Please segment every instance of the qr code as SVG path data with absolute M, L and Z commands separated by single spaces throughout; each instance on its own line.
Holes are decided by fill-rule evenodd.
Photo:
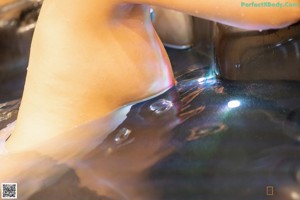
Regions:
M 1 198 L 4 199 L 17 199 L 17 183 L 2 183 L 1 186 Z

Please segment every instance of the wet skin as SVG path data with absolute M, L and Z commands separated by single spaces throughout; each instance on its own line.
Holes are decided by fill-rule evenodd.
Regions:
M 267 29 L 284 27 L 299 20 L 300 16 L 300 7 L 272 8 L 267 8 L 256 9 L 242 6 L 240 0 L 214 1 L 195 0 L 183 1 L 175 0 L 171 2 L 167 0 L 131 0 L 126 2 L 119 0 L 105 0 L 71 1 L 45 0 L 41 12 L 33 39 L 25 89 L 15 131 L 7 143 L 8 150 L 12 152 L 35 148 L 40 143 L 46 141 L 83 123 L 105 115 L 126 104 L 148 98 L 164 91 L 175 84 L 169 60 L 165 51 L 151 24 L 148 7 L 140 4 L 150 4 L 178 10 L 196 16 L 247 29 Z M 299 0 L 291 1 L 300 4 Z M 270 2 L 278 2 L 274 0 Z

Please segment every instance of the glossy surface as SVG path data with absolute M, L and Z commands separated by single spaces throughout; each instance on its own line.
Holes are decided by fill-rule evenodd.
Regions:
M 287 28 L 278 30 L 256 31 L 248 31 L 223 25 L 217 24 L 215 27 L 215 43 L 216 61 L 219 71 L 220 77 L 231 80 L 293 80 L 300 81 L 300 22 Z
M 123 109 L 131 109 L 129 113 L 115 113 L 74 129 L 62 136 L 52 139 L 41 145 L 50 152 L 52 157 L 40 155 L 35 152 L 23 152 L 18 155 L 0 156 L 0 182 L 9 181 L 18 183 L 19 199 L 119 199 L 165 199 L 226 199 L 230 200 L 249 199 L 279 199 L 283 200 L 296 199 L 300 196 L 300 163 L 299 128 L 300 82 L 233 82 L 216 79 L 212 71 L 213 61 L 210 46 L 200 45 L 192 49 L 185 51 L 168 50 L 178 84 L 166 93 L 155 98 Z M 22 85 L 10 80 L 8 89 L 1 93 L 0 118 L 1 129 L 15 120 L 19 101 L 9 101 L 21 96 Z M 274 186 L 276 196 L 266 196 L 267 186 Z M 2 144 L 13 127 L 9 126 L 8 131 L 0 133 Z
M 28 64 L 30 45 L 36 21 L 38 16 L 41 3 L 39 0 L 21 0 L 17 1 L 11 1 L 8 5 L 6 0 L 1 2 L 0 13 L 0 79 L 0 104 L 14 98 L 20 98 L 22 93 L 25 80 L 26 70 Z
M 174 199 L 182 200 L 187 199 L 226 199 L 230 200 L 251 199 L 263 200 L 267 199 L 294 200 L 300 193 L 300 181 L 299 177 L 300 165 L 300 126 L 299 122 L 300 106 L 300 82 L 271 81 L 259 82 L 236 82 L 217 80 L 211 75 L 210 67 L 212 64 L 209 50 L 198 47 L 188 51 L 168 50 L 178 82 L 177 86 L 164 94 L 148 101 L 140 103 L 132 107 L 125 121 L 120 124 L 102 141 L 96 143 L 97 147 L 85 153 L 70 166 L 57 165 L 42 157 L 45 166 L 55 166 L 50 170 L 52 177 L 57 177 L 53 183 L 50 177 L 43 179 L 49 186 L 40 188 L 27 199 L 60 199 L 75 197 L 98 199 Z M 274 186 L 275 196 L 266 196 L 266 186 Z M 1 107 L 1 116 L 5 116 L 5 112 L 12 107 Z M 23 177 L 23 181 L 39 177 L 33 173 L 30 177 Z M 163 113 L 156 114 L 157 108 L 166 108 Z M 26 187 L 19 184 L 20 192 L 24 191 Z M 179 64 L 185 58 L 187 65 Z M 71 148 L 75 148 L 80 150 L 80 144 Z M 104 122 L 98 119 L 99 126 Z
M 22 74 L 26 73 L 26 69 L 28 64 L 30 46 L 33 33 L 36 21 L 38 17 L 41 2 L 37 0 L 20 0 L 18 1 L 14 1 L 8 4 L 5 4 L 0 7 L 0 61 L 0 82 L 7 81 L 22 75 Z

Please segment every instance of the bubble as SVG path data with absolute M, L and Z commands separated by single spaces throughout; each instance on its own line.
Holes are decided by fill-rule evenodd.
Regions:
M 115 138 L 116 139 L 114 139 L 117 144 L 119 144 L 123 142 L 128 139 L 128 138 L 130 135 L 132 131 L 131 130 L 126 128 L 122 128 L 118 133 Z
M 164 113 L 168 111 L 173 107 L 173 103 L 170 101 L 165 99 L 161 99 L 151 105 L 150 108 L 150 110 L 156 113 L 156 114 L 160 114 Z

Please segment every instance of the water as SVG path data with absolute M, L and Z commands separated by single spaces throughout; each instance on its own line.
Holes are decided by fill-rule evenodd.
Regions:
M 123 142 L 128 139 L 128 138 L 130 135 L 132 131 L 126 128 L 122 128 L 116 136 L 115 138 L 115 142 L 118 144 L 122 143 Z
M 150 110 L 156 113 L 156 114 L 160 114 L 164 113 L 168 111 L 173 107 L 173 103 L 172 102 L 165 99 L 161 99 L 151 105 L 150 106 Z
M 8 156 L 0 155 L 0 182 L 18 182 L 18 199 L 59 199 L 110 199 L 174 200 L 197 199 L 216 200 L 221 199 L 236 200 L 297 199 L 299 195 L 300 181 L 299 111 L 300 99 L 300 83 L 283 81 L 265 82 L 232 82 L 224 80 L 216 80 L 210 70 L 213 58 L 205 51 L 190 49 L 189 51 L 169 52 L 177 81 L 177 86 L 156 98 L 123 109 L 58 136 L 41 145 L 40 151 L 23 152 Z M 237 34 L 232 40 L 223 40 L 244 48 L 242 53 L 244 57 L 237 57 L 230 51 L 222 50 L 218 56 L 220 63 L 234 68 L 232 79 L 247 80 L 257 78 L 298 77 L 296 70 L 288 70 L 292 76 L 286 76 L 282 63 L 291 69 L 299 64 L 299 35 L 291 35 L 282 39 L 272 31 L 264 32 L 256 34 L 270 34 L 276 41 L 269 44 L 264 40 L 258 40 L 259 44 L 267 44 L 261 48 L 253 49 L 232 41 L 246 35 Z M 7 95 L 7 91 L 16 92 L 15 84 L 1 82 L 0 89 L 0 107 L 0 150 L 4 151 L 3 144 L 13 130 L 20 100 L 10 101 L 20 94 Z M 2 41 L 11 45 L 15 31 L 24 33 L 37 15 L 34 10 L 29 9 L 20 20 L 22 28 L 18 30 L 13 26 L 11 30 L 0 32 L 4 36 L 11 35 L 10 39 Z M 14 67 L 25 69 L 27 60 L 22 60 L 21 66 L 18 65 L 19 59 L 14 59 L 5 66 L 9 72 Z M 272 198 L 265 195 L 266 186 L 274 185 L 276 197 Z M 23 35 L 26 39 L 25 47 L 31 37 L 32 31 Z M 248 44 L 256 40 L 252 37 L 243 41 Z M 3 73 L 0 80 L 13 78 Z M 265 67 L 272 65 L 281 68 L 274 70 Z M 12 58 L 3 54 L 3 58 Z M 261 70 L 253 70 L 254 66 Z M 237 105 L 237 100 L 242 104 Z M 27 54 L 29 48 L 25 48 Z M 235 54 L 240 55 L 241 51 Z
M 236 82 L 214 79 L 207 64 L 203 64 L 202 59 L 208 59 L 201 57 L 201 63 L 193 63 L 183 69 L 177 69 L 175 73 L 178 83 L 174 88 L 157 97 L 120 110 L 63 134 L 41 145 L 40 154 L 37 150 L 8 156 L 0 156 L 0 182 L 18 182 L 19 199 L 102 199 L 183 200 L 188 199 L 263 200 L 272 198 L 265 195 L 266 186 L 274 186 L 276 195 L 274 199 L 284 200 L 293 199 L 299 192 L 300 185 L 299 164 L 300 157 L 299 128 L 300 82 L 276 81 Z M 1 129 L 5 127 L 16 119 L 19 101 L 9 101 L 0 105 Z M 0 134 L 1 143 L 9 137 L 11 130 Z M 176 70 L 176 59 L 172 63 Z M 175 54 L 174 58 L 181 58 Z
M 0 104 L 0 122 L 6 121 L 7 120 L 13 117 L 18 112 L 18 108 L 20 104 L 20 101 L 19 100 L 16 100 L 12 101 Z
M 0 155 L 5 154 L 7 153 L 5 147 L 5 142 L 10 136 L 15 126 L 15 120 L 17 116 L 19 107 L 20 105 L 20 100 L 14 100 L 3 103 L 0 103 Z
M 187 141 L 191 141 L 200 139 L 206 137 L 210 135 L 214 135 L 215 134 L 220 133 L 228 128 L 226 126 L 225 124 L 211 124 L 209 125 L 201 125 L 200 127 L 196 127 L 191 130 L 191 134 L 187 137 Z
M 288 114 L 287 119 L 285 123 L 285 130 L 286 134 L 290 136 L 292 138 L 300 142 L 300 108 L 297 108 L 293 110 Z
M 223 25 L 216 25 L 217 30 L 215 38 L 215 43 L 216 61 L 217 67 L 220 72 L 220 77 L 232 80 L 291 80 L 300 81 L 300 58 L 299 54 L 300 38 L 300 22 L 287 28 L 278 30 L 251 31 L 247 31 Z
M 274 185 L 278 199 L 292 199 L 290 195 L 298 194 L 300 188 L 299 175 L 300 146 L 297 138 L 300 128 L 298 124 L 298 105 L 300 105 L 300 85 L 296 82 L 256 82 L 238 83 L 217 80 L 214 84 L 200 84 L 196 79 L 179 82 L 177 86 L 159 97 L 137 104 L 123 112 L 121 120 L 116 120 L 120 113 L 116 113 L 76 129 L 43 145 L 49 147 L 48 152 L 55 151 L 49 156 L 29 152 L 7 158 L 0 168 L 0 179 L 8 176 L 10 181 L 19 183 L 19 195 L 31 199 L 62 199 L 72 195 L 94 199 L 203 199 L 265 199 L 264 192 L 267 186 Z M 1 104 L 1 113 L 16 109 L 17 101 Z M 228 109 L 228 103 L 237 99 L 244 104 L 238 108 Z M 71 195 L 70 190 L 75 191 Z

